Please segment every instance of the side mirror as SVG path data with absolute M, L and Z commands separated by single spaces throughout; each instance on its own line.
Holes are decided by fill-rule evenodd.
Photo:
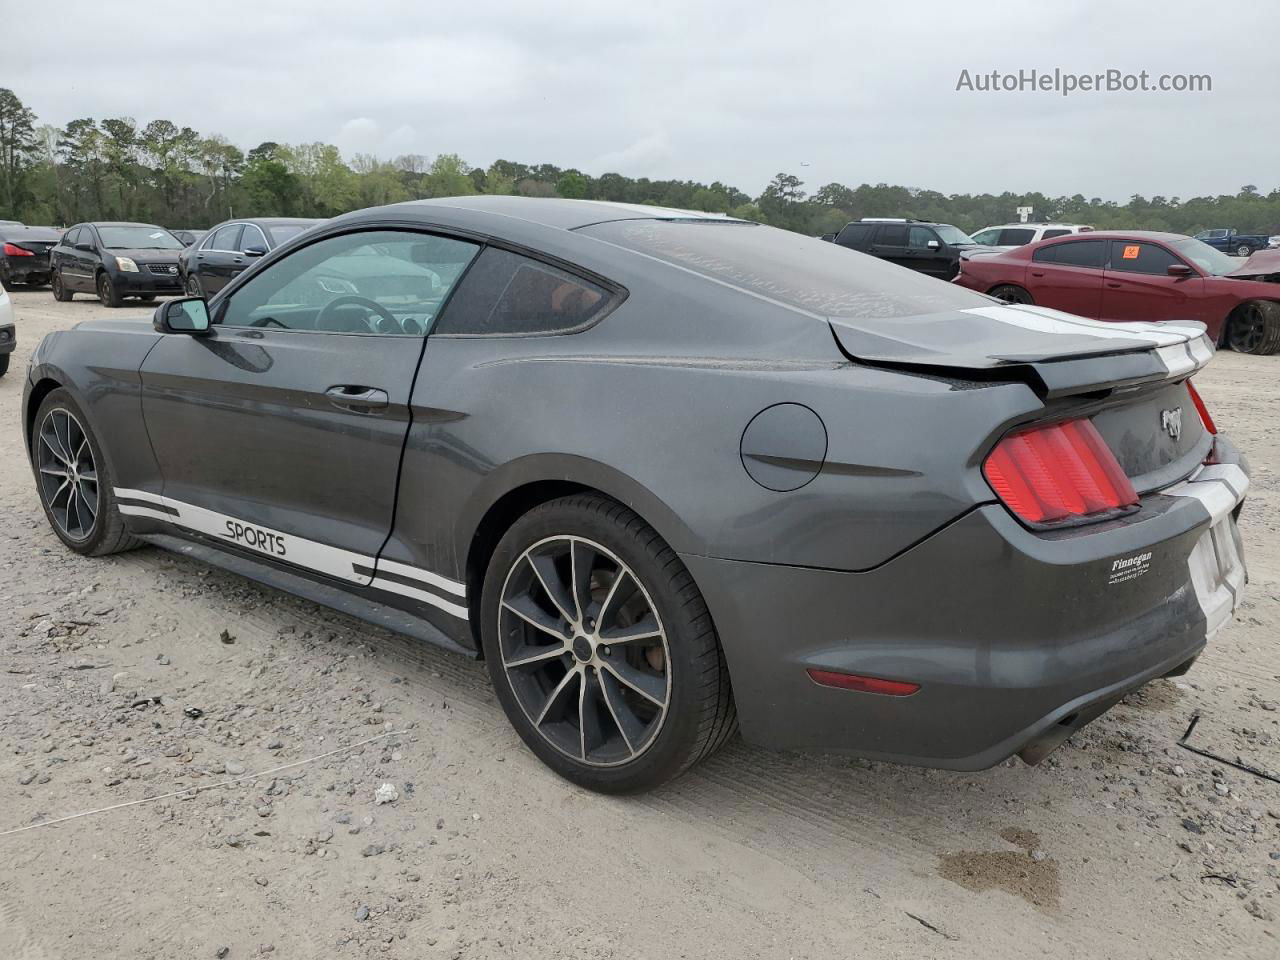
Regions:
M 245 256 L 253 258 L 262 257 L 268 252 L 264 247 L 254 245 L 247 247 L 242 251 Z
M 158 306 L 153 315 L 153 327 L 158 332 L 202 336 L 210 333 L 210 319 L 207 304 L 203 298 L 189 297 L 167 301 Z
M 940 249 L 940 244 L 938 240 L 929 240 L 926 244 L 927 249 L 934 251 Z
M 79 251 L 86 252 L 95 252 L 95 248 L 91 243 L 76 243 L 74 248 Z
M 1169 276 L 1182 278 L 1192 276 L 1194 272 L 1189 265 L 1180 263 L 1174 263 L 1167 266 L 1167 273 Z

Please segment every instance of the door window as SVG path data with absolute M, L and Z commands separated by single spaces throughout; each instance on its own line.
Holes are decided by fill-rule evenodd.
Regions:
M 1038 248 L 1033 255 L 1033 262 L 1050 263 L 1068 266 L 1101 268 L 1105 262 L 1106 242 L 1101 240 L 1086 240 L 1060 243 Z
M 876 239 L 877 244 L 887 246 L 905 247 L 907 238 L 907 227 L 903 225 L 882 225 L 879 229 Z
M 972 238 L 975 243 L 982 245 L 998 245 L 1000 232 L 1000 228 L 989 228 L 972 235 Z
M 836 242 L 841 245 L 852 246 L 857 246 L 867 241 L 874 228 L 872 224 L 852 223 L 845 226 L 836 238 Z
M 423 336 L 430 328 L 443 302 L 480 247 L 470 242 L 416 232 L 381 230 L 359 232 L 330 237 L 302 248 L 252 278 L 231 297 L 219 322 L 226 326 L 246 326 L 331 333 Z
M 1067 235 L 1069 235 L 1072 231 L 1068 229 L 1046 229 L 1040 239 L 1049 239 Z
M 915 250 L 928 250 L 928 241 L 938 241 L 937 234 L 929 228 L 917 226 L 913 226 L 909 228 L 908 239 L 908 247 Z
M 1006 246 L 1021 246 L 1032 242 L 1035 236 L 1035 230 L 1030 228 L 1008 228 L 1001 230 L 1000 234 L 999 245 Z
M 238 250 L 238 240 L 241 229 L 241 224 L 232 224 L 221 228 L 215 232 L 205 244 L 204 249 L 214 251 L 233 252 Z
M 237 248 L 240 252 L 244 252 L 251 247 L 256 247 L 263 251 L 269 250 L 269 246 L 260 228 L 253 224 L 245 224 Z
M 63 238 L 62 243 L 67 246 L 74 246 L 75 243 L 79 242 L 78 238 L 81 232 L 81 227 L 75 227 L 66 232 Z
M 1181 264 L 1181 260 L 1163 247 L 1150 243 L 1116 240 L 1112 242 L 1110 265 L 1111 271 L 1129 272 L 1153 275 L 1167 275 L 1167 267 L 1172 264 Z
M 444 313 L 435 331 L 440 334 L 475 335 L 546 335 L 579 330 L 599 317 L 611 302 L 611 292 L 592 282 L 548 264 L 490 246 L 481 255 Z

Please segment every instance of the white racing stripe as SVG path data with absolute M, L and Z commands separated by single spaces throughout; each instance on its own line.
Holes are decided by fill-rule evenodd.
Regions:
M 430 591 L 429 586 L 465 599 L 466 586 L 430 571 L 399 562 L 383 560 L 311 540 L 160 495 L 136 489 L 114 488 L 116 498 L 139 502 L 117 504 L 120 513 L 169 523 L 341 580 L 409 597 L 434 606 L 464 620 L 468 619 L 468 608 Z M 415 581 L 404 584 L 400 579 Z
M 1200 502 L 1212 519 L 1210 527 L 1200 536 L 1188 559 L 1191 581 L 1206 621 L 1207 638 L 1211 638 L 1232 616 L 1242 597 L 1245 584 L 1245 567 L 1232 513 L 1245 496 L 1249 487 L 1249 479 L 1237 464 L 1216 464 L 1202 467 L 1188 479 L 1162 491 L 1165 495 L 1194 498 Z

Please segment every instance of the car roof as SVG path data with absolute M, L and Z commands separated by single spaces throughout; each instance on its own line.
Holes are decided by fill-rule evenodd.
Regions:
M 1128 231 L 1118 230 L 1095 230 L 1079 235 L 1074 235 L 1069 239 L 1128 239 L 1147 240 L 1168 243 L 1188 239 L 1186 235 L 1166 232 L 1135 230 Z M 1042 242 L 1046 244 L 1065 241 L 1068 237 L 1055 237 Z
M 118 221 L 88 221 L 81 224 L 97 227 L 129 227 L 134 226 L 165 230 L 169 229 L 156 224 L 139 222 Z
M 993 229 L 1032 228 L 1080 228 L 1088 225 L 1062 222 L 1042 221 L 1037 221 L 1033 222 L 1013 222 L 1001 224 L 994 224 L 984 228 L 982 230 Z
M 516 219 L 539 225 L 570 230 L 602 222 L 638 219 L 684 220 L 691 219 L 736 220 L 726 215 L 690 210 L 635 204 L 556 198 L 537 198 L 503 195 L 476 195 L 411 201 L 380 208 L 382 212 L 398 212 L 429 220 L 433 210 L 442 207 L 473 212 L 479 221 L 499 217 Z

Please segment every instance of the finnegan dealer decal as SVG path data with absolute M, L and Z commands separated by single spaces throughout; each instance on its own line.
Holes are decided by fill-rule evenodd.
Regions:
M 1108 585 L 1113 585 L 1134 580 L 1146 573 L 1150 567 L 1150 563 L 1152 556 L 1152 552 L 1145 552 L 1140 554 L 1124 558 L 1113 560 L 1109 576 Z

